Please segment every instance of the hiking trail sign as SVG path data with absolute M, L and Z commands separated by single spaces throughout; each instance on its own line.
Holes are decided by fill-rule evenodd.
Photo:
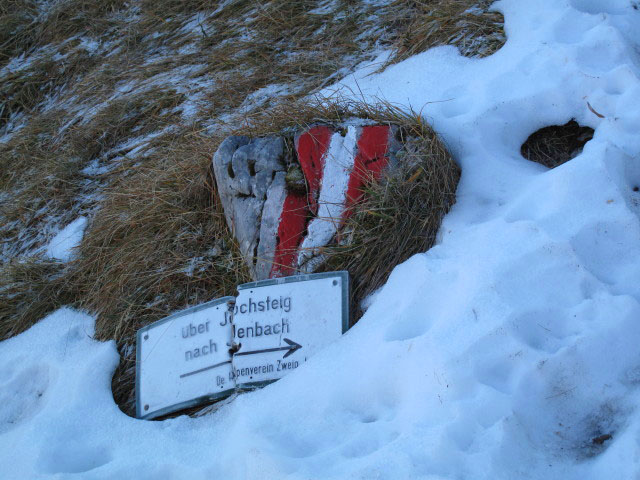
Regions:
M 348 306 L 349 279 L 347 272 L 328 272 L 271 279 L 239 285 L 237 297 L 224 297 L 177 313 L 139 330 L 137 336 L 136 391 L 136 414 L 138 418 L 149 419 L 223 398 L 237 391 L 260 387 L 278 379 L 297 368 L 315 353 L 339 338 L 348 328 L 349 315 Z

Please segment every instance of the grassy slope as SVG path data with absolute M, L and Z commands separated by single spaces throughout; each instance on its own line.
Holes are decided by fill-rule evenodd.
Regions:
M 504 41 L 500 14 L 488 11 L 489 0 L 380 1 L 244 0 L 208 2 L 194 0 L 122 1 L 61 0 L 44 3 L 28 0 L 9 0 L 0 4 L 0 267 L 0 339 L 17 334 L 59 305 L 71 304 L 97 313 L 97 336 L 118 340 L 124 359 L 113 386 L 119 403 L 131 405 L 131 338 L 136 329 L 177 309 L 229 293 L 248 277 L 223 220 L 209 168 L 210 157 L 220 140 L 232 131 L 259 134 L 336 115 L 301 106 L 299 100 L 342 76 L 383 48 L 393 49 L 392 63 L 436 45 L 454 44 L 466 55 L 481 56 L 494 52 Z M 426 217 L 400 193 L 410 191 L 392 184 L 370 195 L 380 201 L 353 218 L 372 233 L 395 227 L 398 207 L 412 211 L 414 238 L 419 236 Z M 42 247 L 58 230 L 81 214 L 90 216 L 90 224 L 75 261 L 65 264 L 43 258 Z M 345 265 L 357 271 L 353 249 L 336 251 L 330 266 Z M 431 237 L 402 249 L 396 261 L 429 246 Z M 412 172 L 403 178 L 427 196 L 425 185 Z M 418 118 L 394 117 L 424 133 Z M 391 113 L 378 110 L 363 113 L 389 120 Z M 371 274 L 379 284 L 388 269 Z M 365 235 L 354 244 L 367 246 Z

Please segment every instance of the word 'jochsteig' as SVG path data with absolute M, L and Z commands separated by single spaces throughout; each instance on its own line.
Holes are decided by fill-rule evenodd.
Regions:
M 233 315 L 238 315 L 279 310 L 287 313 L 291 311 L 291 297 L 284 297 L 272 298 L 268 296 L 263 300 L 255 301 L 251 298 L 245 303 L 235 305 Z M 258 337 L 264 335 L 276 335 L 289 333 L 290 328 L 288 319 L 283 319 L 279 322 L 272 325 L 262 325 L 255 321 L 255 325 L 237 329 L 235 333 L 238 338 L 253 337 Z M 210 339 L 209 343 L 194 349 L 190 349 L 185 352 L 185 361 L 212 354 L 218 350 L 217 343 Z M 182 329 L 182 338 L 189 338 L 200 334 L 209 333 L 210 329 L 210 320 L 196 325 L 190 324 Z M 225 326 L 231 323 L 231 312 L 226 311 L 223 321 L 219 322 L 219 326 Z
M 255 301 L 250 297 L 246 303 L 240 304 L 236 303 L 233 309 L 233 315 L 236 316 L 248 314 L 280 310 L 286 313 L 290 312 L 292 307 L 291 301 L 291 297 L 286 297 L 272 298 L 268 295 L 265 300 Z M 226 311 L 224 319 L 221 323 L 220 321 L 220 326 L 224 326 L 231 323 L 231 312 Z

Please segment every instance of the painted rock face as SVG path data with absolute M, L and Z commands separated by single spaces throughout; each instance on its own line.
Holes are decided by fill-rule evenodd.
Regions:
M 401 146 L 395 139 L 397 128 L 392 126 L 349 126 L 341 131 L 329 126 L 314 126 L 294 137 L 296 158 L 285 158 L 285 140 L 281 137 L 269 137 L 250 140 L 246 137 L 229 137 L 220 146 L 213 159 L 214 171 L 227 222 L 239 242 L 241 250 L 255 280 L 312 272 L 323 262 L 322 248 L 331 242 L 357 202 L 362 198 L 364 184 L 371 179 L 378 180 L 386 168 L 393 167 L 394 155 Z

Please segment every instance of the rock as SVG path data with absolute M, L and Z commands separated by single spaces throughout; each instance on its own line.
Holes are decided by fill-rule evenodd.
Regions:
M 363 194 L 363 188 L 369 180 L 379 180 L 385 169 L 397 166 L 396 152 L 403 146 L 396 139 L 397 127 L 384 125 L 362 126 L 348 125 L 345 129 L 321 124 L 295 134 L 294 141 L 296 159 L 285 159 L 285 137 L 272 136 L 250 140 L 246 137 L 230 137 L 223 141 L 213 159 L 215 177 L 228 224 L 239 242 L 240 248 L 255 280 L 291 275 L 297 272 L 312 273 L 323 261 L 322 251 L 333 239 Z
M 268 192 L 279 172 L 284 176 L 286 169 L 284 157 L 284 140 L 280 137 L 268 137 L 251 140 L 247 137 L 233 136 L 224 140 L 214 155 L 213 160 L 214 172 L 227 223 L 239 243 L 240 250 L 253 274 L 254 273 L 259 240 L 259 235 L 264 206 L 268 196 Z M 283 189 L 284 182 L 278 188 Z

